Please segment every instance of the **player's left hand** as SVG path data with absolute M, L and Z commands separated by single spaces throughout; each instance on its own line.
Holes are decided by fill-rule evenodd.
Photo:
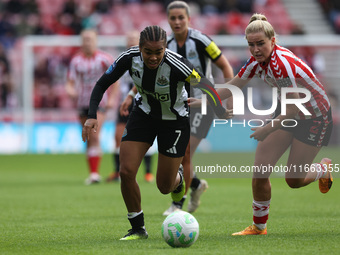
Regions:
M 90 139 L 90 135 L 92 131 L 95 132 L 97 132 L 98 125 L 98 121 L 95 119 L 87 119 L 85 123 L 84 124 L 82 131 L 82 140 L 85 142 L 89 140 Z

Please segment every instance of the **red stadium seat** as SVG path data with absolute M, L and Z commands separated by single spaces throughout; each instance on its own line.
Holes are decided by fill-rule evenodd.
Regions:
M 111 15 L 105 15 L 101 16 L 101 21 L 99 22 L 98 31 L 99 29 L 99 34 L 104 35 L 117 35 L 124 34 L 123 26 L 122 24 L 122 20 L 118 18 L 116 18 Z
M 244 34 L 244 31 L 245 27 L 242 27 L 242 20 L 243 16 L 241 13 L 237 12 L 231 12 L 226 15 L 225 14 L 224 25 L 224 29 L 230 34 Z
M 37 2 L 38 7 L 41 14 L 57 15 L 58 14 L 61 12 L 64 4 L 64 0 L 36 0 Z

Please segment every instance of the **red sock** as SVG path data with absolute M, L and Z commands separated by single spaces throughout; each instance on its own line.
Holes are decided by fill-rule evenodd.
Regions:
M 253 201 L 253 206 L 252 204 L 253 210 L 253 224 L 257 226 L 259 229 L 263 229 L 266 227 L 266 223 L 268 219 L 269 214 L 270 200 L 266 201 Z
M 90 170 L 90 173 L 98 173 L 99 163 L 100 165 L 101 156 L 88 156 L 88 158 L 87 158 Z

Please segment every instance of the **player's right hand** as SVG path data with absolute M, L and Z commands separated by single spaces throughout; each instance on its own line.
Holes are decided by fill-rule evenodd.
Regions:
M 91 132 L 97 132 L 98 125 L 98 121 L 95 119 L 87 119 L 85 123 L 84 124 L 82 131 L 82 140 L 85 142 L 89 140 L 90 140 L 90 136 Z

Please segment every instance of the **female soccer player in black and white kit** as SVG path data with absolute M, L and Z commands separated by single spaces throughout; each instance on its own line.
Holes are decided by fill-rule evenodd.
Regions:
M 211 38 L 197 30 L 193 29 L 189 27 L 190 17 L 190 10 L 188 4 L 183 1 L 173 1 L 168 5 L 167 10 L 168 22 L 173 32 L 168 39 L 168 49 L 176 52 L 190 61 L 194 66 L 196 70 L 198 70 L 213 81 L 211 61 L 222 71 L 224 78 L 229 80 L 234 77 L 232 68 L 227 59 Z M 202 115 L 200 109 L 194 108 L 190 108 L 190 115 L 191 128 L 190 133 L 190 143 L 187 148 L 182 164 L 184 169 L 184 177 L 187 185 L 185 189 L 191 188 L 190 199 L 188 205 L 188 212 L 192 213 L 197 209 L 200 203 L 200 196 L 208 187 L 206 180 L 201 180 L 194 175 L 192 158 L 199 144 L 207 135 L 214 117 L 213 114 Z M 186 196 L 184 196 L 182 200 L 178 202 L 173 201 L 171 205 L 162 215 L 168 215 L 176 210 L 182 209 L 183 204 Z M 190 97 L 200 98 L 202 93 L 199 89 L 187 88 Z
M 202 83 L 203 77 L 196 71 L 192 64 L 178 54 L 166 49 L 167 41 L 166 32 L 158 26 L 148 26 L 140 33 L 139 47 L 133 47 L 122 53 L 97 82 L 91 95 L 88 118 L 84 125 L 82 135 L 84 142 L 88 139 L 91 132 L 95 132 L 98 124 L 96 118 L 97 108 L 104 93 L 109 86 L 116 81 L 128 70 L 138 90 L 135 100 L 136 103 L 131 113 L 123 135 L 120 151 L 120 159 L 121 191 L 127 208 L 129 220 L 132 228 L 121 240 L 145 239 L 148 235 L 144 226 L 144 216 L 141 207 L 141 196 L 136 177 L 139 166 L 146 152 L 157 137 L 159 153 L 156 180 L 157 186 L 161 193 L 166 194 L 171 193 L 173 201 L 181 201 L 185 189 L 182 174 L 179 170 L 190 136 L 189 116 L 187 100 L 188 95 L 184 86 L 189 83 L 193 86 L 204 89 L 208 94 L 208 99 L 219 118 L 231 118 L 231 112 L 223 108 L 218 96 L 210 82 Z M 128 105 L 123 103 L 122 112 L 127 111 Z

